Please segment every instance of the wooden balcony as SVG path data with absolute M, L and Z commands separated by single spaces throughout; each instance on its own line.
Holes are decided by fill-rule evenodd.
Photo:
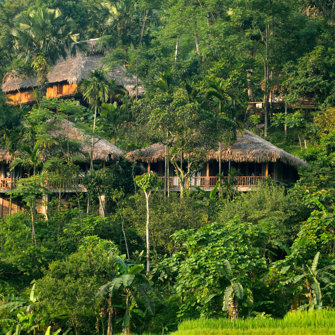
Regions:
M 69 179 L 64 181 L 64 180 L 58 182 L 45 180 L 42 184 L 46 188 L 50 190 L 48 191 L 55 192 L 59 192 L 59 189 L 66 193 L 79 192 L 85 192 L 87 191 L 83 183 L 83 178 L 79 177 L 77 178 Z M 16 188 L 16 186 L 20 184 L 20 179 L 16 178 L 13 179 L 9 178 L 0 178 L 0 193 L 6 193 L 6 192 Z
M 233 179 L 233 186 L 242 191 L 251 189 L 257 187 L 260 182 L 267 176 L 235 176 Z M 192 176 L 190 182 L 191 183 L 190 188 L 198 187 L 204 189 L 213 189 L 218 181 L 220 179 L 216 176 Z M 179 180 L 176 176 L 172 177 L 168 177 L 168 184 L 170 188 L 175 190 L 179 189 L 180 185 Z M 165 176 L 158 176 L 164 182 Z M 190 186 L 186 183 L 185 187 L 187 188 Z M 229 177 L 224 177 L 227 179 Z
M 12 180 L 11 178 L 1 178 L 0 181 L 0 191 L 7 191 L 15 187 L 15 179 Z M 12 184 L 12 188 L 11 186 Z

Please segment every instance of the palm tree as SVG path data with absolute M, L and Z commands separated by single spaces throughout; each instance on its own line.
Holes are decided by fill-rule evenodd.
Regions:
M 89 103 L 90 107 L 94 112 L 93 126 L 92 131 L 92 137 L 90 159 L 90 169 L 93 170 L 93 164 L 94 142 L 94 136 L 96 128 L 96 120 L 98 111 L 102 104 L 106 102 L 114 90 L 114 85 L 107 80 L 104 75 L 102 71 L 98 70 L 94 70 L 91 74 L 89 78 L 83 81 L 80 87 L 80 91 L 82 92 L 84 99 Z
M 19 57 L 25 61 L 25 63 L 30 65 L 37 75 L 39 84 L 43 88 L 47 82 L 47 76 L 49 65 L 53 65 L 59 57 L 66 58 L 68 51 L 76 44 L 71 44 L 76 41 L 76 35 L 72 33 L 71 21 L 65 19 L 59 9 L 51 9 L 44 7 L 24 12 L 15 17 L 14 22 L 14 27 L 11 32 L 14 39 L 14 45 Z

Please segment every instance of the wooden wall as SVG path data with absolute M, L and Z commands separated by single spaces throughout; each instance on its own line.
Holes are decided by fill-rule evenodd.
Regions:
M 77 84 L 59 83 L 54 84 L 54 85 L 47 88 L 46 97 L 47 98 L 57 98 L 64 97 L 72 95 L 76 92 L 78 86 Z
M 8 199 L 4 199 L 6 198 L 0 196 L 0 217 L 3 217 L 10 214 L 10 202 Z M 12 206 L 11 214 L 13 214 L 23 210 L 21 207 L 16 204 L 17 203 L 12 202 Z
M 7 94 L 9 104 L 25 104 L 36 101 L 36 98 L 32 90 L 27 90 L 27 91 L 12 93 Z
M 69 84 L 66 82 L 62 83 L 57 83 L 52 85 L 47 88 L 46 94 L 46 98 L 56 98 L 67 97 L 75 94 L 77 90 L 78 84 Z M 35 102 L 36 98 L 34 94 L 32 88 L 21 92 L 11 93 L 7 94 L 9 104 L 26 104 Z

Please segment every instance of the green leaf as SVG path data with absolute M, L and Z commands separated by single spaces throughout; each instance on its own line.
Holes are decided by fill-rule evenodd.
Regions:
M 317 252 L 315 256 L 314 257 L 311 269 L 314 274 L 317 269 L 318 264 L 320 256 L 320 252 Z

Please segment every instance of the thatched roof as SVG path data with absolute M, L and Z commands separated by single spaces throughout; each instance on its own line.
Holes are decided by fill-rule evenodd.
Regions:
M 129 152 L 125 155 L 126 159 L 132 162 L 138 161 L 139 162 L 153 163 L 154 162 L 165 159 L 165 145 L 161 143 L 156 143 L 147 147 Z
M 12 156 L 8 150 L 3 148 L 0 148 L 0 161 L 3 162 L 9 163 L 12 159 Z
M 66 81 L 70 84 L 79 84 L 83 79 L 87 79 L 92 71 L 99 69 L 102 69 L 102 55 L 92 55 L 80 53 L 75 56 L 70 56 L 65 59 L 61 59 L 52 67 L 47 76 L 49 84 L 52 84 Z M 26 89 L 38 87 L 37 78 L 27 78 L 13 71 L 6 74 L 3 79 L 1 90 L 6 93 Z M 117 85 L 125 88 L 131 96 L 136 96 L 136 77 L 128 73 L 125 67 L 121 66 L 116 66 L 112 72 L 107 73 L 107 79 L 114 79 Z M 144 91 L 143 86 L 139 85 L 138 90 L 139 95 L 143 95 Z
M 239 163 L 242 162 L 252 162 L 256 163 L 275 162 L 280 161 L 296 168 L 307 165 L 306 162 L 296 157 L 277 147 L 271 143 L 254 134 L 246 130 L 242 133 L 237 133 L 237 140 L 229 147 L 223 147 L 221 156 L 223 161 L 230 161 Z M 161 143 L 156 143 L 148 147 L 130 152 L 126 154 L 126 158 L 130 161 L 136 161 L 150 163 L 165 159 L 165 145 Z M 207 160 L 219 160 L 219 150 L 209 150 L 206 155 Z
M 80 129 L 75 126 L 75 124 L 69 121 L 63 119 L 61 120 L 53 121 L 49 121 L 52 125 L 52 130 L 49 130 L 49 134 L 53 137 L 78 141 L 80 144 L 80 150 L 84 155 L 85 157 L 90 155 L 91 149 L 91 143 L 92 137 L 86 134 Z M 118 160 L 124 156 L 124 152 L 113 144 L 98 137 L 94 137 L 94 146 L 93 161 L 103 161 Z M 8 164 L 13 158 L 11 154 L 10 154 L 8 150 L 0 148 L 0 161 L 4 161 Z
M 63 119 L 56 121 L 52 130 L 49 132 L 51 136 L 56 137 L 61 137 L 65 139 L 75 140 L 80 142 L 81 150 L 84 153 L 89 155 L 91 151 L 91 144 L 92 136 L 87 135 L 80 129 L 76 127 L 74 123 Z M 93 161 L 103 161 L 118 160 L 124 156 L 124 152 L 113 144 L 105 140 L 98 137 L 94 137 L 94 146 Z

